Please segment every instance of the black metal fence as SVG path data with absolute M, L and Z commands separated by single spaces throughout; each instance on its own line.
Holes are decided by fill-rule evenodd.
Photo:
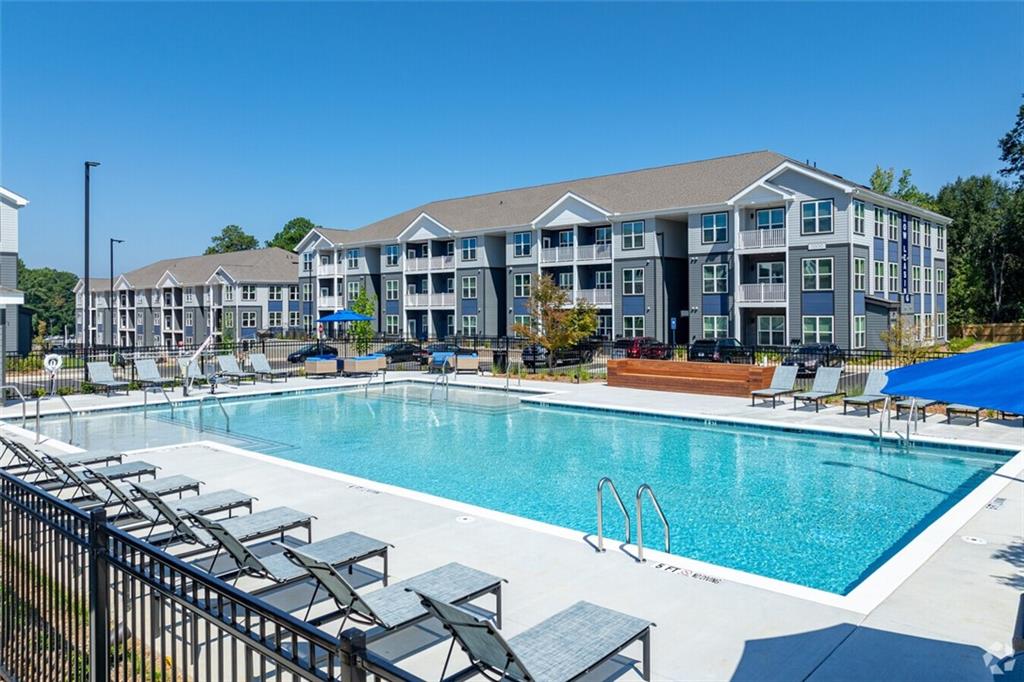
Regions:
M 338 639 L 107 523 L 103 509 L 87 512 L 0 470 L 0 678 L 44 682 L 55 680 L 102 682 L 109 680 L 172 681 L 207 680 L 339 680 L 361 682 L 370 673 L 388 681 L 412 677 L 364 648 L 358 630 L 348 630 Z

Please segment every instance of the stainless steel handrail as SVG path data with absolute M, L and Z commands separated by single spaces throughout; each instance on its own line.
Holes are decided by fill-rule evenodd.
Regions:
M 65 397 L 58 394 L 56 397 L 59 398 L 66 408 L 68 412 L 69 428 L 68 443 L 73 445 L 74 427 L 74 412 Z M 39 443 L 41 435 L 40 430 L 40 402 L 43 396 L 38 396 L 36 399 L 35 429 L 36 435 L 35 443 Z
M 606 476 L 601 478 L 598 483 L 596 492 L 597 506 L 597 543 L 599 552 L 604 552 L 603 519 L 603 489 L 605 485 L 609 486 L 614 497 L 625 519 L 626 539 L 626 544 L 629 544 L 631 540 L 631 518 L 611 478 Z
M 381 374 L 382 382 L 382 392 L 386 392 L 386 369 L 384 370 L 379 370 L 371 375 L 367 380 L 364 385 L 364 398 L 368 398 L 368 390 L 370 385 L 377 374 Z
M 645 483 L 638 488 L 636 495 L 637 539 L 638 560 L 642 562 L 645 561 L 643 554 L 643 492 L 647 493 L 656 511 L 662 522 L 664 530 L 664 538 L 665 552 L 670 552 L 670 530 L 669 523 L 655 495 L 653 490 L 649 484 Z
M 23 429 L 26 425 L 27 421 L 27 404 L 24 396 L 17 386 L 10 384 L 7 384 L 0 386 L 0 391 L 5 390 L 13 390 L 19 397 L 21 401 L 23 410 L 22 423 Z
M 442 374 L 438 376 L 433 383 L 428 402 L 428 404 L 432 404 L 434 392 L 437 387 L 438 383 L 443 381 L 445 388 L 445 400 L 448 401 L 449 397 L 449 374 L 442 369 Z
M 199 410 L 199 431 L 204 432 L 203 403 L 207 398 L 213 398 L 222 411 L 226 424 L 226 431 L 230 433 L 230 418 L 219 396 L 211 394 L 205 394 L 200 397 L 198 402 Z
M 161 392 L 170 407 L 171 415 L 171 419 L 174 420 L 174 404 L 171 400 L 162 386 L 156 386 Z M 143 388 L 144 402 L 144 418 L 148 417 L 148 394 L 151 387 Z

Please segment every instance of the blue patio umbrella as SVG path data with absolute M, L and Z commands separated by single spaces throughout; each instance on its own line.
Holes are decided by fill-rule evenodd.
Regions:
M 1024 375 L 1024 342 L 1017 342 L 979 351 L 971 352 L 891 370 L 887 374 L 888 380 L 883 392 L 889 395 L 898 395 L 929 399 L 947 403 L 956 403 L 1020 414 L 1024 413 L 1024 390 L 1019 382 Z
M 345 309 L 344 309 L 323 317 L 317 321 L 321 323 L 338 322 L 371 321 L 373 318 L 369 316 Z

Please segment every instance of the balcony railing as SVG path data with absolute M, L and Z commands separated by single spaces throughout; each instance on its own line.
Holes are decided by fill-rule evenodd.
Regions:
M 430 302 L 430 295 L 425 293 L 410 293 L 406 295 L 405 302 L 406 307 L 412 308 L 415 307 L 427 307 Z
M 436 293 L 431 295 L 431 305 L 438 307 L 454 307 L 455 303 L 455 293 Z
M 607 306 L 611 304 L 612 300 L 612 289 L 581 289 L 576 292 L 576 299 L 582 299 L 594 305 L 603 306 Z
M 332 275 L 336 273 L 336 264 L 333 262 L 325 264 L 318 262 L 317 269 L 317 275 Z
M 753 284 L 740 284 L 738 301 L 741 303 L 785 303 L 787 299 L 786 283 L 755 283 Z
M 553 263 L 572 262 L 574 258 L 574 246 L 559 246 L 561 247 L 545 248 L 541 249 L 541 263 Z
M 611 258 L 611 243 L 604 244 L 582 245 L 577 247 L 577 260 L 598 260 Z
M 412 272 L 426 271 L 429 269 L 430 259 L 425 257 L 418 258 L 406 258 L 406 270 Z
M 784 248 L 786 245 L 786 233 L 785 228 L 774 228 L 770 229 L 765 229 L 743 230 L 739 232 L 739 249 L 755 249 Z
M 440 256 L 434 256 L 430 258 L 430 265 L 432 269 L 439 269 L 454 268 L 455 264 L 455 255 L 442 255 Z

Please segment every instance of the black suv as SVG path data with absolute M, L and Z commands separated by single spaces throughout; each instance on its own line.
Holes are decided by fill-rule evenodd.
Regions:
M 422 348 L 417 348 L 414 352 L 414 359 L 424 366 L 430 362 L 431 356 L 435 353 L 452 353 L 456 355 L 468 355 L 473 351 L 462 348 L 456 344 L 444 342 L 436 342 L 428 345 Z
M 591 362 L 594 357 L 594 348 L 592 344 L 584 342 L 570 348 L 561 349 L 555 352 L 553 365 L 582 364 Z M 538 344 L 530 344 L 522 350 L 522 362 L 527 368 L 544 367 L 548 366 L 548 360 L 549 350 Z
M 384 347 L 377 353 L 385 355 L 389 364 L 396 363 L 401 363 L 417 361 L 417 353 L 420 349 L 418 345 L 407 342 L 395 342 Z
M 334 347 L 320 342 L 307 345 L 288 355 L 287 359 L 289 363 L 303 363 L 309 357 L 325 355 L 328 356 L 337 356 L 339 351 Z
M 783 360 L 782 365 L 798 366 L 798 376 L 814 375 L 818 367 L 844 367 L 844 352 L 835 344 L 813 343 L 800 346 L 790 356 Z
M 743 346 L 736 338 L 708 338 L 694 340 L 688 347 L 687 360 L 692 361 L 718 362 L 731 363 L 742 363 L 749 364 L 753 362 L 753 350 Z

